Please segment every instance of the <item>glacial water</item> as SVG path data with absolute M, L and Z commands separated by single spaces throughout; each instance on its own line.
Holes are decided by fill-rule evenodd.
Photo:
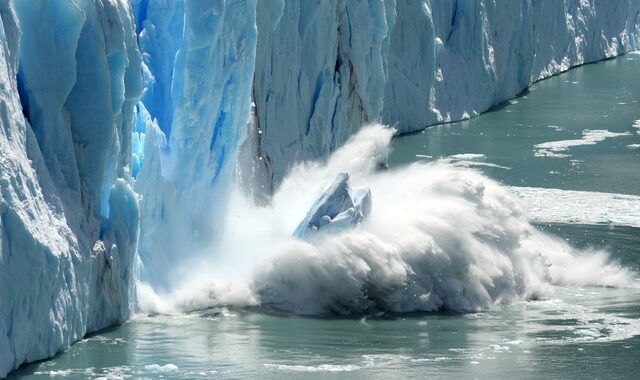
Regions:
M 476 313 L 436 313 L 398 314 L 384 312 L 351 318 L 302 317 L 263 308 L 218 307 L 182 314 L 153 314 L 139 316 L 121 326 L 89 337 L 50 360 L 25 366 L 11 375 L 16 378 L 38 378 L 56 376 L 67 378 L 401 378 L 632 378 L 637 376 L 640 347 L 640 284 L 636 281 L 618 287 L 555 285 L 539 299 L 498 302 Z M 640 273 L 640 216 L 634 212 L 640 192 L 640 80 L 640 55 L 633 54 L 576 69 L 538 83 L 524 95 L 472 120 L 432 127 L 423 132 L 394 139 L 389 160 L 391 170 L 413 161 L 444 161 L 453 166 L 473 167 L 508 186 L 534 188 L 523 195 L 522 203 L 539 208 L 531 210 L 538 229 L 560 236 L 578 249 L 606 249 L 624 266 Z M 575 190 L 587 203 L 568 204 L 561 190 Z
M 640 81 L 637 74 L 640 69 L 640 55 L 633 54 L 580 67 L 535 84 L 518 98 L 508 101 L 483 115 L 465 121 L 432 127 L 414 134 L 403 136 L 395 140 L 391 160 L 395 164 L 421 160 L 430 161 L 448 157 L 462 165 L 475 166 L 490 176 L 508 185 L 631 194 L 640 195 L 640 96 Z M 558 146 L 577 144 L 565 150 L 549 151 L 535 145 L 563 141 Z M 585 138 L 587 131 L 597 131 Z M 602 138 L 600 142 L 590 141 L 590 136 L 596 140 Z

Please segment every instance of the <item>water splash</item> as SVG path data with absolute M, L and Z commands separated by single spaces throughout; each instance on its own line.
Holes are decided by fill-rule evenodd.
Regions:
M 534 228 L 518 202 L 507 188 L 471 169 L 458 167 L 446 162 L 418 163 L 390 170 L 382 170 L 394 130 L 373 124 L 364 128 L 324 162 L 301 163 L 292 169 L 267 207 L 257 207 L 243 197 L 241 191 L 234 192 L 226 219 L 224 236 L 205 258 L 184 261 L 179 269 L 185 279 L 166 294 L 155 294 L 142 283 L 140 298 L 142 310 L 168 313 L 197 310 L 223 305 L 240 306 L 257 306 L 296 314 L 313 315 L 357 315 L 381 312 L 407 312 L 444 310 L 477 311 L 496 303 L 544 297 L 553 284 L 612 286 L 633 286 L 635 274 L 611 261 L 604 251 L 578 251 L 563 241 Z M 343 232 L 321 235 L 311 241 L 292 238 L 291 234 L 317 196 L 342 170 L 350 173 L 352 186 L 366 186 L 371 189 L 373 204 L 371 215 L 365 222 Z

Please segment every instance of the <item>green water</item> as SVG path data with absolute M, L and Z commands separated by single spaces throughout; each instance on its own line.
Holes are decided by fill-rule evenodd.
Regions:
M 212 313 L 177 317 L 166 316 L 140 317 L 118 327 L 87 338 L 53 359 L 25 366 L 11 375 L 16 378 L 36 378 L 58 376 L 69 378 L 336 378 L 362 379 L 417 378 L 637 378 L 640 364 L 640 293 L 637 289 L 558 287 L 544 300 L 495 305 L 485 312 L 472 314 L 381 315 L 375 318 L 353 319 L 306 318 L 267 314 L 242 310 L 218 310 Z M 640 55 L 630 55 L 586 66 L 538 83 L 523 96 L 493 111 L 467 121 L 432 127 L 425 131 L 395 139 L 389 165 L 394 166 L 418 160 L 434 160 L 461 153 L 484 154 L 482 158 L 458 164 L 471 164 L 506 185 L 636 194 L 640 194 L 640 151 L 626 147 L 640 142 L 633 123 L 640 118 Z M 554 224 L 542 223 L 539 228 L 558 235 L 581 248 L 607 248 L 623 265 L 640 271 L 640 229 L 621 226 Z M 534 145 L 551 141 L 580 139 L 585 129 L 627 133 L 588 145 L 575 146 L 561 152 L 570 157 L 537 157 Z

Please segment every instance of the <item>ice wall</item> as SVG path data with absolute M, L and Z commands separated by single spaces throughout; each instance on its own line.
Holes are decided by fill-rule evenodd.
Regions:
M 0 126 L 0 378 L 24 362 L 50 357 L 90 332 L 124 321 L 129 316 L 133 291 L 133 266 L 138 230 L 138 211 L 137 198 L 128 181 L 133 110 L 142 91 L 141 60 L 135 41 L 133 18 L 125 1 L 97 0 L 15 0 L 0 2 Z
M 219 222 L 224 214 L 228 194 L 235 168 L 238 148 L 244 138 L 250 113 L 251 87 L 254 70 L 257 31 L 255 26 L 256 1 L 177 1 L 138 1 L 133 4 L 134 12 L 139 15 L 139 40 L 148 72 L 146 89 L 139 110 L 148 110 L 150 118 L 142 111 L 139 116 L 146 120 L 144 162 L 136 183 L 136 189 L 143 197 L 141 205 L 141 234 L 139 252 L 143 264 L 141 279 L 158 289 L 168 288 L 174 280 L 186 278 L 180 268 L 191 260 L 210 254 L 217 237 L 222 233 Z
M 517 95 L 535 81 L 568 69 L 573 66 L 615 56 L 640 48 L 640 0 L 607 1 L 571 0 L 492 0 L 462 1 L 400 0 L 396 1 L 362 0 L 315 2 L 260 0 L 258 4 L 258 45 L 254 83 L 255 120 L 250 133 L 255 182 L 270 192 L 290 167 L 298 160 L 324 157 L 342 144 L 363 121 L 380 121 L 395 126 L 401 132 L 415 131 L 429 125 L 471 117 Z
M 640 2 L 636 0 L 604 1 L 541 0 L 533 1 L 494 0 L 490 1 L 399 1 L 396 9 L 398 22 L 392 32 L 389 58 L 389 77 L 385 88 L 383 122 L 399 122 L 398 127 L 401 132 L 414 131 L 428 125 L 462 119 L 476 115 L 503 101 L 514 97 L 534 82 L 578 65 L 616 56 L 640 48 Z
M 389 47 L 389 35 L 395 19 L 395 1 L 365 0 L 304 2 L 294 1 L 261 0 L 258 4 L 258 44 L 253 92 L 256 111 L 256 122 L 253 132 L 258 166 L 264 167 L 268 174 L 264 185 L 269 186 L 282 177 L 294 162 L 321 157 L 334 150 L 365 122 L 381 119 L 384 84 L 386 80 L 386 58 Z

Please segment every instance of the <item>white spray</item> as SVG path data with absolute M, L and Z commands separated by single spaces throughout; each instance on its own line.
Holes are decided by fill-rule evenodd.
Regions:
M 631 286 L 635 274 L 611 261 L 605 251 L 578 251 L 559 239 L 537 230 L 505 187 L 474 170 L 456 167 L 446 163 L 417 163 L 392 170 L 378 171 L 381 162 L 386 159 L 393 130 L 379 125 L 371 125 L 364 128 L 325 162 L 302 163 L 293 168 L 276 193 L 268 207 L 256 207 L 237 191 L 233 194 L 226 221 L 224 237 L 205 259 L 185 260 L 182 271 L 190 274 L 168 294 L 157 294 L 144 284 L 138 284 L 141 310 L 170 313 L 194 310 L 222 305 L 243 306 L 257 305 L 286 312 L 309 315 L 326 314 L 357 315 L 382 311 L 405 312 L 446 310 L 477 311 L 496 303 L 545 296 L 553 284 Z M 373 211 L 365 222 L 348 231 L 323 235 L 310 242 L 292 238 L 291 234 L 316 198 L 341 170 L 349 172 L 352 186 L 368 186 L 372 191 Z

